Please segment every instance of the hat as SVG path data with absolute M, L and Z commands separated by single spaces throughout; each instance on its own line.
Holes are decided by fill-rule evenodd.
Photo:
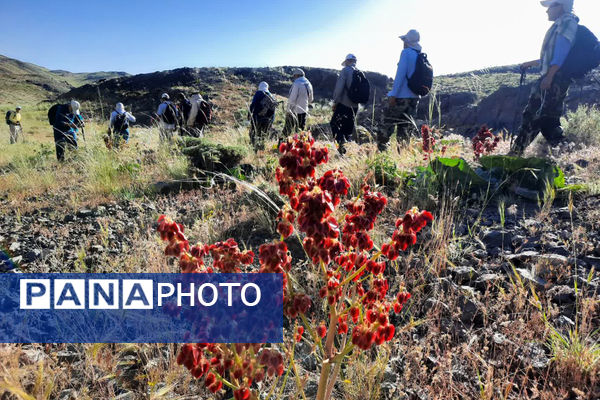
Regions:
M 21 106 L 15 106 L 17 107 L 14 109 L 19 110 L 21 109 Z
M 116 104 L 115 110 L 120 114 L 124 113 L 125 111 L 125 109 L 123 103 L 120 103 L 120 102 Z
M 294 76 L 298 75 L 301 76 L 305 76 L 305 72 L 301 69 L 300 68 L 296 68 L 293 70 L 293 74 Z
M 261 91 L 267 92 L 269 90 L 269 86 L 268 83 L 264 82 L 260 82 L 258 86 L 258 90 Z
M 161 96 L 161 99 L 168 99 L 166 100 L 170 99 L 170 97 L 167 93 L 163 93 Z
M 573 0 L 544 0 L 540 2 L 542 6 L 547 7 L 549 7 L 555 4 L 560 4 L 562 5 L 565 12 L 572 12 L 573 8 Z
M 420 51 L 421 50 L 421 46 L 419 43 L 420 39 L 420 35 L 418 31 L 414 29 L 410 29 L 405 35 L 399 36 L 408 46 L 415 49 Z
M 345 61 L 341 64 L 344 65 L 344 63 L 348 60 L 352 60 L 356 62 L 357 60 L 356 56 L 354 54 L 350 53 L 349 53 L 344 60 Z
M 80 113 L 79 108 L 80 110 L 80 103 L 74 100 L 71 100 L 70 104 L 73 113 L 79 115 Z

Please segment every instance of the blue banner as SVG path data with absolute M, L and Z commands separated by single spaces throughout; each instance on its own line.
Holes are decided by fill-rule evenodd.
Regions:
M 209 274 L 201 273 L 179 274 L 0 274 L 0 343 L 184 343 L 188 342 L 209 343 L 281 343 L 283 339 L 283 278 L 281 274 Z

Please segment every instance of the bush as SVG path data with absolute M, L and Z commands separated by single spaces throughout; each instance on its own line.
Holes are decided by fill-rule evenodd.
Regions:
M 594 106 L 581 105 L 577 110 L 568 112 L 563 122 L 564 129 L 566 135 L 571 141 L 588 145 L 596 144 L 600 143 L 600 109 Z
M 195 167 L 203 170 L 219 172 L 226 172 L 238 166 L 246 155 L 246 149 L 241 146 L 230 146 L 213 143 L 203 138 L 184 137 L 181 140 L 182 151 L 190 160 Z

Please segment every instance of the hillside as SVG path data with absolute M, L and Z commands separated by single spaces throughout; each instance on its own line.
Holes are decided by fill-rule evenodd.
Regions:
M 127 74 L 123 72 L 72 73 L 67 71 L 52 71 L 39 66 L 0 55 L 0 75 L 2 82 L 0 89 L 0 104 L 35 104 L 41 101 L 55 97 L 60 94 L 64 93 L 75 87 L 102 79 L 108 79 L 118 76 L 126 76 Z

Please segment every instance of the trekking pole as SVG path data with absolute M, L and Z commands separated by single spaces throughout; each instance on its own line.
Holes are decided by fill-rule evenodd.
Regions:
M 510 137 L 510 148 L 512 149 L 513 144 L 514 140 L 514 132 L 516 127 L 516 123 L 521 103 L 521 102 L 523 87 L 525 81 L 527 70 L 523 68 L 520 68 L 520 76 L 518 93 L 517 100 L 517 105 L 514 119 L 513 124 L 513 128 Z

